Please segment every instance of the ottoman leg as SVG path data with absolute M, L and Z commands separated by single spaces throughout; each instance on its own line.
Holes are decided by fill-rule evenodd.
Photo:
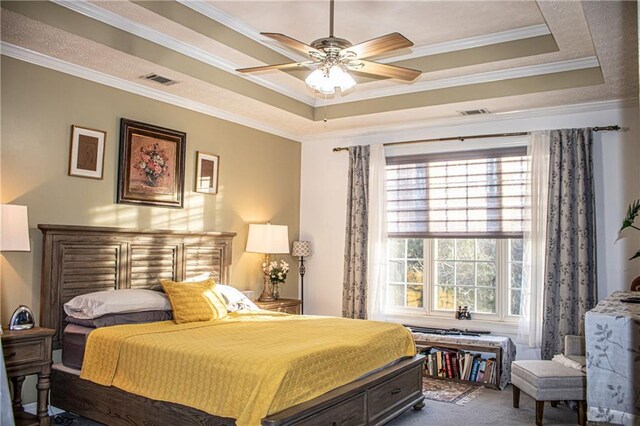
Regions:
M 544 405 L 544 401 L 536 401 L 536 424 L 537 426 L 541 426 L 543 421 Z
M 520 389 L 517 387 L 513 385 L 512 384 L 513 392 L 513 407 L 515 408 L 519 408 L 520 393 Z
M 578 422 L 580 426 L 585 426 L 586 424 L 586 403 L 583 399 L 582 401 L 578 401 Z

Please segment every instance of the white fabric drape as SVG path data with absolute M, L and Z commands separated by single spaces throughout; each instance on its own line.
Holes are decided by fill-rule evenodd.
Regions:
M 543 132 L 532 132 L 529 137 L 528 148 L 529 163 L 528 168 L 528 181 L 526 191 L 526 214 L 528 218 L 528 225 L 524 233 L 524 249 L 521 311 L 517 342 L 537 349 L 541 348 L 542 336 L 542 317 L 545 264 L 549 185 L 550 131 Z
M 367 318 L 371 320 L 384 320 L 384 303 L 386 299 L 387 253 L 387 236 L 386 213 L 387 208 L 386 187 L 386 161 L 384 145 L 371 145 L 370 150 L 369 179 L 369 225 L 368 232 L 369 248 L 368 307 Z

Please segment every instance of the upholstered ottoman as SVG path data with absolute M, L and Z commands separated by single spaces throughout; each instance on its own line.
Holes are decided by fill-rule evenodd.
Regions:
M 518 409 L 519 405 L 520 390 L 536 400 L 536 425 L 542 425 L 544 406 L 544 401 L 551 401 L 551 405 L 555 406 L 557 401 L 578 401 L 578 423 L 584 426 L 586 422 L 586 374 L 576 369 L 562 365 L 558 362 L 552 361 L 525 360 L 512 362 L 511 380 L 513 388 L 513 406 Z

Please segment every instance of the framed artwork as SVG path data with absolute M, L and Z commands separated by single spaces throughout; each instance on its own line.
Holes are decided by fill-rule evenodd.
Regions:
M 72 125 L 71 128 L 71 140 L 69 170 L 69 175 L 74 176 L 97 179 L 103 179 L 104 158 L 106 137 L 106 132 Z
M 219 160 L 219 156 L 201 152 L 197 151 L 196 178 L 196 186 L 195 191 L 200 193 L 217 194 L 218 190 L 218 180 Z
M 183 208 L 184 196 L 184 185 L 186 138 L 186 133 L 122 118 L 120 132 L 120 153 L 118 173 L 118 183 L 117 202 L 121 203 L 179 208 Z

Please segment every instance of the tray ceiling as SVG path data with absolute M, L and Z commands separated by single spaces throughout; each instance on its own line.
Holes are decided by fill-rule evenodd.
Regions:
M 335 35 L 356 43 L 398 30 L 415 43 L 412 47 L 375 60 L 422 70 L 422 76 L 412 83 L 356 75 L 359 84 L 348 93 L 324 98 L 313 93 L 303 82 L 310 69 L 287 72 L 276 70 L 242 76 L 234 69 L 304 59 L 258 34 L 262 32 L 281 32 L 306 43 L 328 35 L 328 1 L 2 1 L 1 54 L 298 140 L 346 132 L 354 134 L 457 117 L 464 110 L 486 108 L 492 113 L 638 97 L 637 23 L 635 2 L 437 1 L 336 1 Z M 178 82 L 167 86 L 140 78 L 153 72 Z

